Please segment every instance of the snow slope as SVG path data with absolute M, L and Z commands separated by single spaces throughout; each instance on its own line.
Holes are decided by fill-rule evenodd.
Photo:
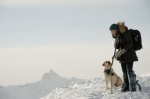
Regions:
M 58 87 L 63 87 L 64 85 L 68 85 L 72 82 L 79 82 L 84 81 L 79 79 L 74 78 L 68 79 L 61 77 L 52 70 L 48 73 L 45 73 L 41 80 L 37 82 L 29 84 L 24 85 L 12 86 L 6 87 L 0 86 L 0 99 L 39 99 L 44 96 L 45 96 L 53 90 Z
M 150 76 L 146 76 L 148 77 L 138 77 L 139 83 L 141 85 L 142 89 L 141 91 L 133 92 L 126 92 L 122 93 L 120 92 L 121 88 L 122 87 L 114 88 L 113 89 L 113 94 L 110 94 L 110 89 L 108 90 L 106 90 L 105 83 L 103 79 L 98 78 L 92 79 L 88 81 L 81 83 L 77 83 L 71 84 L 68 86 L 60 88 L 57 88 L 54 90 L 48 95 L 40 99 L 150 99 Z

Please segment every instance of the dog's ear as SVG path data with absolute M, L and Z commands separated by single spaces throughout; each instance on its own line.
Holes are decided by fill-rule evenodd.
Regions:
M 105 62 L 101 65 L 104 66 L 105 66 Z
M 109 65 L 112 66 L 112 64 L 109 60 Z
M 109 61 L 107 61 L 108 65 L 111 65 L 111 62 Z
M 112 63 L 110 63 L 110 66 L 112 66 Z

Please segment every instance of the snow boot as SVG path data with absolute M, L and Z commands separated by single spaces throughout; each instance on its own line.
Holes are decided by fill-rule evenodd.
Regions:
M 129 85 L 126 85 L 124 82 L 122 86 L 121 92 L 125 92 L 129 91 Z
M 129 91 L 129 82 L 127 74 L 123 74 L 123 77 L 124 81 L 122 87 L 121 92 L 125 92 Z
M 130 84 L 130 91 L 132 92 L 136 91 L 136 76 L 133 70 L 132 72 L 128 72 Z

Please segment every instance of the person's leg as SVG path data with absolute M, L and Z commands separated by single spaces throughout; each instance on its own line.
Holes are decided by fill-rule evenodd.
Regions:
M 121 91 L 124 92 L 129 91 L 129 83 L 127 70 L 126 63 L 121 63 L 122 70 L 123 74 L 123 80 L 124 80 Z
M 129 78 L 130 88 L 131 91 L 136 91 L 136 76 L 133 70 L 133 62 L 128 63 L 126 64 Z
M 128 62 L 130 63 L 126 63 L 127 71 L 128 72 L 133 72 L 133 62 Z

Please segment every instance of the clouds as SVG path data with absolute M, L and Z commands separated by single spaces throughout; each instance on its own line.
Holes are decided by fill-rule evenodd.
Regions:
M 0 31 L 1 35 L 0 39 L 1 45 L 8 46 L 13 45 L 22 45 L 20 46 L 28 45 L 32 45 L 36 44 L 45 45 L 53 43 L 89 43 L 104 42 L 106 41 L 102 38 L 105 37 L 110 37 L 109 34 L 109 25 L 115 22 L 121 21 L 125 21 L 126 25 L 127 25 L 131 28 L 136 28 L 140 29 L 142 26 L 145 33 L 146 28 L 148 30 L 149 21 L 146 21 L 150 18 L 145 14 L 147 14 L 142 4 L 138 3 L 137 2 L 137 6 L 134 6 L 133 1 L 129 3 L 130 2 L 121 3 L 125 1 L 122 1 L 117 3 L 113 1 L 113 3 L 110 2 L 110 0 L 103 1 L 99 0 L 90 1 L 86 0 L 83 0 L 83 2 L 93 2 L 86 5 L 85 3 L 76 5 L 60 5 L 54 6 L 56 5 L 46 6 L 30 6 L 4 7 L 1 11 L 0 22 Z M 78 0 L 64 0 L 64 2 L 81 2 Z M 51 0 L 49 1 L 45 1 L 48 2 L 54 2 L 58 1 Z M 36 1 L 32 0 L 31 1 L 31 3 Z M 29 2 L 28 0 L 26 1 L 22 1 L 25 2 Z M 10 1 L 6 0 L 6 3 Z M 19 0 L 15 2 L 21 2 Z M 37 1 L 35 2 L 39 2 L 41 1 Z M 99 2 L 97 3 L 94 2 Z M 72 3 L 75 4 L 77 3 Z
M 85 43 L 96 42 L 99 40 L 104 40 L 98 38 L 101 37 L 101 33 L 106 32 L 104 31 L 108 29 L 104 29 L 107 24 L 103 24 L 104 20 L 99 19 L 100 16 L 97 9 L 93 7 L 90 8 L 86 6 L 57 6 L 53 6 L 51 7 L 9 7 L 4 10 L 5 13 L 3 13 L 0 19 L 1 23 L 0 24 L 0 31 L 1 35 L 0 39 L 1 45 L 10 46 L 21 45 L 19 46 L 30 45 L 38 45 L 38 44 L 42 45 L 54 43 Z M 103 34 L 106 35 L 108 34 Z
M 0 5 L 7 6 L 33 6 L 48 5 L 68 5 L 83 4 L 101 4 L 102 2 L 102 5 L 107 4 L 107 3 L 112 5 L 113 4 L 119 4 L 123 3 L 122 4 L 126 2 L 131 2 L 129 3 L 141 1 L 139 0 L 131 0 L 133 1 L 127 0 L 120 0 L 122 1 L 118 0 L 112 0 L 114 1 L 110 0 L 1 0 Z
M 64 4 L 72 4 L 87 3 L 99 3 L 112 2 L 112 0 L 91 0 L 93 1 L 89 0 L 2 0 L 1 3 L 1 5 L 11 5 L 9 6 L 16 5 L 20 5 L 18 6 L 23 5 L 54 5 L 59 4 L 57 5 Z M 113 0 L 113 2 L 117 1 L 116 2 L 120 0 Z

